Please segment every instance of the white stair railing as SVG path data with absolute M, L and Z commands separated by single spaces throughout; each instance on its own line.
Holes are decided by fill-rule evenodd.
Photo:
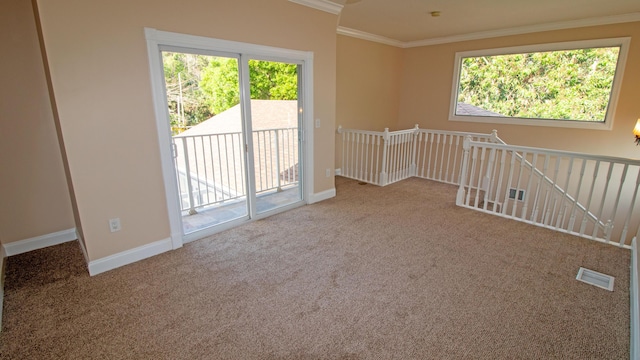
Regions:
M 508 145 L 500 143 L 479 142 L 466 138 L 463 145 L 462 173 L 456 203 L 461 206 L 583 237 L 628 248 L 640 228 L 640 209 L 635 209 L 640 182 L 640 161 L 614 157 L 598 156 L 569 152 Z
M 416 125 L 411 129 L 390 132 L 388 128 L 381 132 L 350 129 L 345 129 L 339 126 L 337 131 L 340 136 L 342 156 L 341 171 L 341 176 L 377 185 L 384 186 L 413 176 L 458 185 L 463 151 L 462 146 L 465 136 L 470 136 L 477 141 L 497 141 L 498 137 L 495 131 L 490 134 L 485 134 L 421 129 Z

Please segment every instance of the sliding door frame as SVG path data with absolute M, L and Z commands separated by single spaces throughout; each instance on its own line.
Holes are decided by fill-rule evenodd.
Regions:
M 150 69 L 150 77 L 162 169 L 170 228 L 170 235 L 173 249 L 180 248 L 187 239 L 183 234 L 178 192 L 175 182 L 169 115 L 166 106 L 166 97 L 163 78 L 162 49 L 168 47 L 192 49 L 197 53 L 198 49 L 206 52 L 239 54 L 241 58 L 277 59 L 301 62 L 303 71 L 301 88 L 302 98 L 298 101 L 304 106 L 300 110 L 302 114 L 302 119 L 299 130 L 302 168 L 301 170 L 302 202 L 308 203 L 313 190 L 313 53 L 309 52 L 272 47 L 162 31 L 150 28 L 144 28 Z M 269 212 L 253 218 L 261 218 L 270 214 Z M 243 66 L 246 61 L 240 61 L 239 66 Z M 246 144 L 251 147 L 251 141 Z

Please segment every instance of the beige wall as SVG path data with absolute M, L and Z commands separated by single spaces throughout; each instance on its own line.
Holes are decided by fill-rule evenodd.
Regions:
M 407 128 L 418 122 L 422 128 L 482 132 L 489 132 L 493 129 L 497 129 L 500 137 L 508 143 L 514 144 L 635 158 L 640 158 L 640 147 L 635 146 L 632 130 L 640 114 L 640 22 L 565 30 L 439 45 L 406 49 L 404 58 L 398 127 Z M 631 36 L 632 40 L 612 131 L 556 128 L 547 127 L 473 123 L 448 121 L 448 112 L 452 86 L 455 52 L 462 51 L 552 42 Z
M 324 176 L 324 168 L 334 168 L 335 88 L 336 34 L 337 16 L 315 10 L 283 0 L 188 0 L 180 2 L 165 0 L 55 1 L 37 0 L 43 35 L 70 172 L 89 258 L 93 260 L 168 238 L 169 228 L 165 194 L 162 179 L 155 120 L 153 111 L 148 62 L 143 27 L 169 31 L 314 52 L 314 89 L 315 117 L 322 120 L 322 127 L 315 130 L 315 193 L 333 188 L 333 179 Z M 108 218 L 121 217 L 122 231 L 111 234 L 108 229 Z
M 0 77 L 2 81 L 0 88 L 0 169 L 0 241 L 4 244 L 74 228 L 74 219 L 46 81 L 31 0 L 7 0 L 0 3 L 0 43 L 4 50 L 0 60 Z
M 366 130 L 381 131 L 386 127 L 395 125 L 398 121 L 400 85 L 402 64 L 402 49 L 395 47 L 339 35 L 337 43 L 336 125 L 341 125 L 345 128 L 354 128 Z
M 400 85 L 403 49 L 395 47 L 345 36 L 339 34 L 337 41 L 336 117 L 336 127 L 381 131 L 386 127 L 394 127 L 398 121 Z M 336 141 L 336 165 L 341 166 L 341 141 Z

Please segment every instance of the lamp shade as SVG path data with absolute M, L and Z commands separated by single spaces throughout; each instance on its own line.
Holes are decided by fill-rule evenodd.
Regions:
M 639 136 L 640 136 L 640 119 L 638 119 L 636 124 L 633 130 L 634 135 Z

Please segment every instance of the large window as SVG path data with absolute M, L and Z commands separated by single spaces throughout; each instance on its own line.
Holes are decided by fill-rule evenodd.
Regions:
M 629 38 L 608 39 L 537 45 L 464 52 L 456 53 L 453 89 L 449 116 L 449 120 L 529 125 L 589 128 L 596 129 L 611 129 L 619 90 L 621 84 Z

